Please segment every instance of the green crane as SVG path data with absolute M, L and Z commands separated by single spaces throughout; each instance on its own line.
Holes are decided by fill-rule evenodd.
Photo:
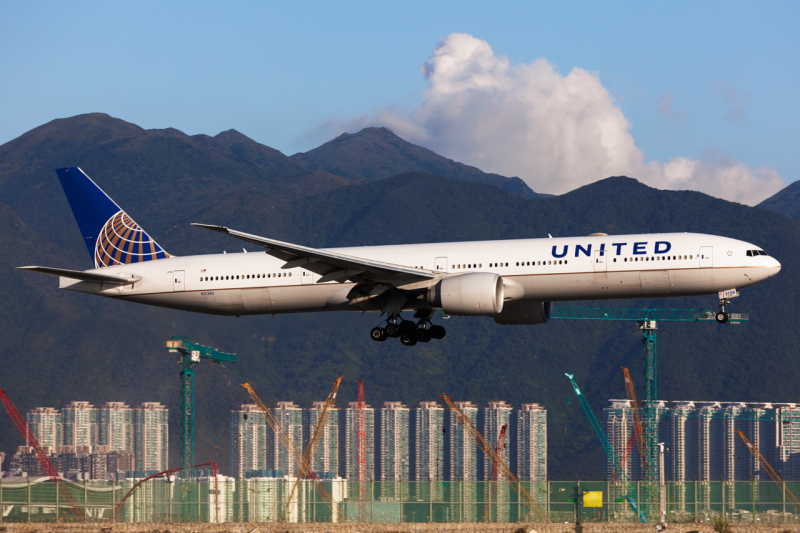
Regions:
M 583 320 L 624 321 L 636 322 L 643 335 L 643 386 L 644 390 L 642 407 L 644 423 L 643 428 L 645 446 L 642 454 L 645 460 L 643 466 L 643 478 L 649 482 L 648 487 L 656 486 L 659 480 L 658 463 L 657 359 L 657 322 L 718 322 L 715 313 L 708 309 L 667 309 L 603 308 L 553 307 L 550 318 L 559 319 Z M 750 315 L 742 313 L 730 313 L 726 323 L 735 324 L 746 322 Z M 645 499 L 649 502 L 653 495 L 649 493 Z
M 632 484 L 628 479 L 625 469 L 620 466 L 618 459 L 603 430 L 595 416 L 591 408 L 574 379 L 573 375 L 565 373 L 570 381 L 577 396 L 590 422 L 619 478 L 625 486 L 626 493 L 624 497 L 628 502 L 631 507 L 637 514 L 641 523 L 648 523 L 647 519 L 636 503 L 636 494 Z
M 194 411 L 194 399 L 195 395 L 194 378 L 195 374 L 192 367 L 203 359 L 207 359 L 216 364 L 224 362 L 236 362 L 236 354 L 221 352 L 213 348 L 190 342 L 187 337 L 172 337 L 164 344 L 169 353 L 178 354 L 177 362 L 181 364 L 182 369 L 180 374 L 181 382 L 181 428 L 180 445 L 182 477 L 187 478 L 194 477 L 193 469 L 195 450 Z

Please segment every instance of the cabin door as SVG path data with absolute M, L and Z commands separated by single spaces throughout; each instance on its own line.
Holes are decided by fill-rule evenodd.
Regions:
M 700 261 L 700 268 L 713 268 L 713 247 L 705 246 L 700 248 L 700 255 L 699 253 Z
M 594 272 L 607 272 L 607 263 L 606 265 L 607 256 L 605 256 L 605 250 L 595 250 L 594 253 Z
M 435 260 L 435 271 L 440 272 L 447 272 L 447 267 L 448 259 L 445 257 L 437 257 Z

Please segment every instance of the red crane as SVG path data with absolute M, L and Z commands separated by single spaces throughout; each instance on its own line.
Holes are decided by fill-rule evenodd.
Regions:
M 356 407 L 356 438 L 357 471 L 359 498 L 358 508 L 359 522 L 366 522 L 367 518 L 366 507 L 367 480 L 366 441 L 366 408 L 363 385 L 363 381 L 359 378 L 358 385 L 358 393 Z
M 55 483 L 63 499 L 67 504 L 76 518 L 86 518 L 83 512 L 71 493 L 61 479 L 56 469 L 21 415 L 14 405 L 2 389 L 0 389 L 0 398 L 13 423 L 14 423 L 28 446 L 32 448 L 39 464 L 53 483 Z
M 484 513 L 484 520 L 488 522 L 491 516 L 491 503 L 493 499 L 496 499 L 498 472 L 498 463 L 496 460 L 492 460 L 492 470 L 488 480 L 489 482 L 489 496 L 486 503 Z M 504 424 L 501 429 L 496 446 L 496 456 L 501 458 L 505 447 L 507 424 Z

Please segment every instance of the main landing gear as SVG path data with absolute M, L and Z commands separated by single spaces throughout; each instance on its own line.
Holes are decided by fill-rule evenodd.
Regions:
M 420 342 L 426 343 L 433 339 L 440 339 L 444 338 L 446 331 L 444 327 L 437 325 L 433 325 L 430 320 L 433 315 L 433 310 L 420 310 L 414 315 L 418 320 L 416 323 L 409 320 L 402 320 L 399 314 L 390 314 L 387 319 L 384 327 L 379 326 L 372 329 L 370 333 L 371 338 L 376 341 L 381 342 L 385 341 L 388 337 L 400 338 L 400 342 L 406 346 L 412 346 Z

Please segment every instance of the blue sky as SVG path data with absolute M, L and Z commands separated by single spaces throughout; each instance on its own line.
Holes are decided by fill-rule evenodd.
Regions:
M 628 131 L 645 162 L 664 164 L 677 156 L 694 161 L 732 159 L 751 170 L 766 167 L 788 183 L 800 178 L 797 124 L 800 117 L 797 89 L 800 76 L 800 6 L 797 2 L 543 3 L 434 2 L 372 3 L 163 2 L 5 2 L 0 5 L 0 144 L 50 120 L 92 111 L 102 111 L 147 128 L 175 127 L 189 134 L 214 134 L 232 128 L 288 154 L 313 148 L 338 131 L 372 123 L 398 124 L 398 117 L 407 116 L 405 136 L 459 159 L 469 159 L 469 151 L 454 149 L 452 139 L 430 137 L 439 124 L 417 117 L 432 83 L 419 72 L 443 38 L 462 32 L 488 44 L 497 58 L 507 57 L 512 67 L 544 59 L 563 77 L 577 67 L 594 75 L 631 127 Z M 471 163 L 519 174 L 542 189 L 554 176 L 527 176 L 523 166 L 505 168 L 487 156 Z M 698 179 L 686 179 L 687 188 L 703 189 Z M 478 117 L 465 122 L 481 128 Z

